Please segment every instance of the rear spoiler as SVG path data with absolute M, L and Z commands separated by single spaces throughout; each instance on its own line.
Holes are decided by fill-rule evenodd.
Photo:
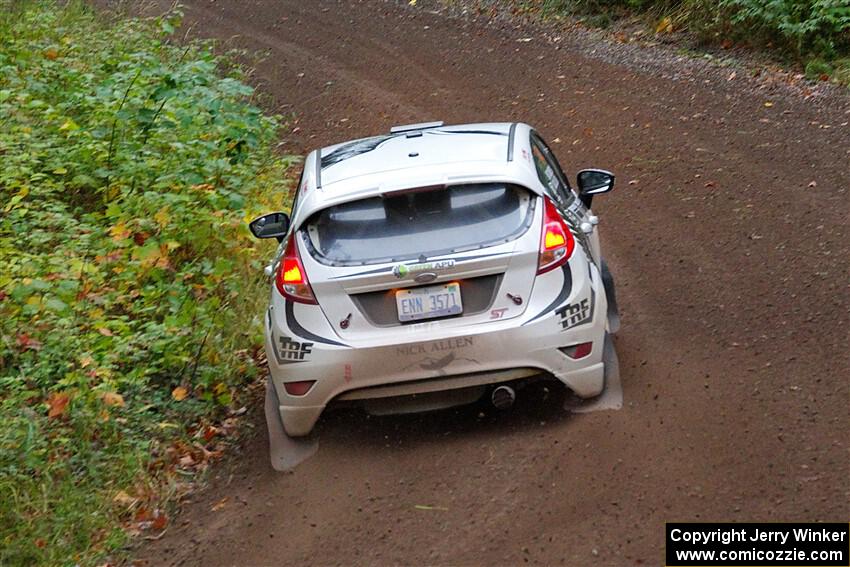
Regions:
M 440 121 L 433 122 L 429 122 L 405 125 L 393 126 L 390 130 L 390 134 L 395 134 L 422 130 L 436 128 L 444 126 L 444 122 Z

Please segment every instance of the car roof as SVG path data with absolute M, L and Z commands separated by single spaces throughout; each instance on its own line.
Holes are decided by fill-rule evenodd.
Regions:
M 499 123 L 461 125 L 428 127 L 427 123 L 423 129 L 416 129 L 414 124 L 409 130 L 346 142 L 322 148 L 320 156 L 322 167 L 321 182 L 323 186 L 356 176 L 417 166 L 436 166 L 459 161 L 506 161 L 511 124 Z
M 446 126 L 437 123 L 395 128 L 388 134 L 349 141 L 325 147 L 311 153 L 305 161 L 304 174 L 292 218 L 294 229 L 316 211 L 339 203 L 408 188 L 462 183 L 503 182 L 520 184 L 538 193 L 542 191 L 533 164 L 529 139 L 532 127 L 521 123 L 483 123 Z

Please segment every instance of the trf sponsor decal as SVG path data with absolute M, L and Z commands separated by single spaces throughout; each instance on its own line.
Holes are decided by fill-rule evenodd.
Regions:
M 314 344 L 313 342 L 300 342 L 292 340 L 290 337 L 280 336 L 275 340 L 273 339 L 272 344 L 275 357 L 278 364 L 284 364 L 308 361 Z
M 591 305 L 591 300 L 586 298 L 574 304 L 566 304 L 555 311 L 560 318 L 560 322 L 563 331 L 587 322 L 592 318 Z

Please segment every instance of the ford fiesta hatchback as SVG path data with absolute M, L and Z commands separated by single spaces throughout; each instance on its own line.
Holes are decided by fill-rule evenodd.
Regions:
M 289 436 L 306 436 L 328 406 L 357 404 L 374 413 L 422 411 L 469 403 L 488 395 L 497 406 L 509 406 L 519 386 L 539 378 L 557 379 L 582 399 L 599 395 L 605 387 L 606 351 L 614 347 L 607 337 L 619 327 L 612 280 L 601 257 L 596 217 L 590 210 L 592 196 L 612 190 L 614 175 L 601 170 L 584 170 L 577 174 L 577 191 L 572 188 L 550 148 L 530 126 L 518 122 L 447 126 L 431 123 L 392 128 L 389 134 L 329 146 L 308 154 L 294 200 L 291 219 L 283 212 L 269 213 L 249 223 L 256 238 L 275 238 L 281 243 L 266 273 L 274 279 L 264 325 L 272 386 L 268 391 Z

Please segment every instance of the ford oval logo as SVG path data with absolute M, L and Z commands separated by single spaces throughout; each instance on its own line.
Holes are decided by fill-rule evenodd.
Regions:
M 427 283 L 433 281 L 437 278 L 437 274 L 432 272 L 426 272 L 417 275 L 414 279 L 415 282 L 420 283 Z

